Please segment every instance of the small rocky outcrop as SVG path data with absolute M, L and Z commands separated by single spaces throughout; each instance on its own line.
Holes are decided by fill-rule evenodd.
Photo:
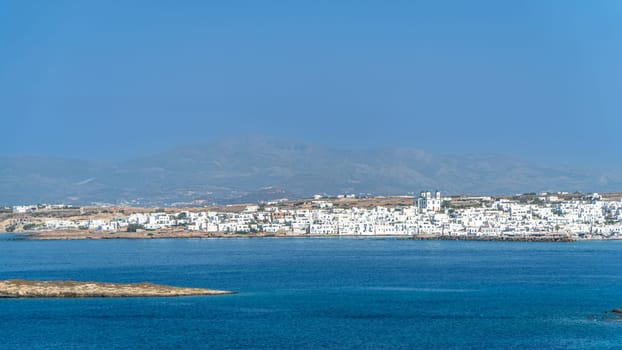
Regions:
M 132 283 L 128 284 L 93 282 L 65 281 L 39 281 L 17 280 L 0 281 L 0 298 L 75 298 L 98 297 L 166 297 L 185 296 L 214 295 L 233 294 L 234 292 L 219 290 L 215 290 L 200 288 L 185 288 L 154 284 L 150 283 Z

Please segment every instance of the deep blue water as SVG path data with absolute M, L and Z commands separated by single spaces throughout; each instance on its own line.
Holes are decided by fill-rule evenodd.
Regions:
M 0 349 L 147 349 L 160 348 L 183 349 L 477 349 L 593 349 L 622 348 L 622 320 L 604 313 L 614 307 L 622 307 L 622 242 L 534 243 L 407 241 L 383 239 L 163 239 L 159 240 L 24 241 L 0 240 L 0 278 L 96 280 L 118 282 L 147 281 L 166 284 L 234 290 L 240 294 L 213 297 L 93 299 L 0 299 Z

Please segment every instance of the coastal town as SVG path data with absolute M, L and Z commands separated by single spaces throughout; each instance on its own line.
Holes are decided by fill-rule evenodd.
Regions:
M 33 205 L 6 207 L 0 221 L 0 232 L 27 232 L 35 239 L 55 238 L 178 237 L 275 236 L 397 236 L 420 239 L 543 240 L 622 239 L 622 198 L 597 194 L 533 193 L 507 197 L 473 196 L 455 196 L 443 197 L 440 192 L 423 191 L 417 196 L 393 197 L 383 202 L 384 196 L 361 199 L 351 196 L 324 197 L 317 194 L 313 199 L 290 201 L 286 200 L 212 208 L 159 209 L 124 207 L 77 207 L 66 205 Z

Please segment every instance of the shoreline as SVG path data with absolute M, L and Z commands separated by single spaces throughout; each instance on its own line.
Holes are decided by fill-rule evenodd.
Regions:
M 457 236 L 442 235 L 438 236 L 414 236 L 409 238 L 405 238 L 405 240 L 413 240 L 424 241 L 428 240 L 447 241 L 489 241 L 512 242 L 541 242 L 564 243 L 571 243 L 583 240 L 568 236 L 518 236 L 514 237 L 510 236 Z M 597 240 L 595 239 L 585 239 L 585 241 L 592 240 Z M 598 239 L 602 241 L 606 239 Z
M 145 239 L 186 239 L 190 238 L 201 239 L 224 239 L 245 238 L 250 239 L 273 238 L 281 239 L 310 238 L 388 238 L 392 239 L 423 241 L 431 240 L 438 241 L 489 241 L 512 242 L 536 242 L 569 243 L 581 241 L 618 241 L 622 239 L 618 238 L 581 238 L 560 234 L 549 235 L 491 236 L 445 235 L 356 235 L 312 235 L 308 234 L 296 235 L 291 235 L 259 233 L 239 234 L 217 233 L 209 233 L 194 231 L 174 230 L 168 231 L 118 232 L 104 232 L 73 230 L 63 230 L 61 231 L 35 231 L 16 233 L 0 233 L 0 239 L 4 234 L 12 236 L 6 240 L 29 241 L 87 240 L 124 239 L 132 240 Z

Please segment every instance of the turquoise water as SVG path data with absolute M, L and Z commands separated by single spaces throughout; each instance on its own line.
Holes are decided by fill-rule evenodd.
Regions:
M 240 294 L 213 297 L 96 299 L 0 299 L 0 349 L 190 349 L 490 349 L 622 349 L 622 321 L 604 312 L 622 305 L 622 242 L 534 243 L 406 241 L 391 239 L 164 239 L 157 240 L 46 241 L 0 240 L 0 278 L 65 279 L 123 282 L 151 281 L 157 283 L 234 290 Z

